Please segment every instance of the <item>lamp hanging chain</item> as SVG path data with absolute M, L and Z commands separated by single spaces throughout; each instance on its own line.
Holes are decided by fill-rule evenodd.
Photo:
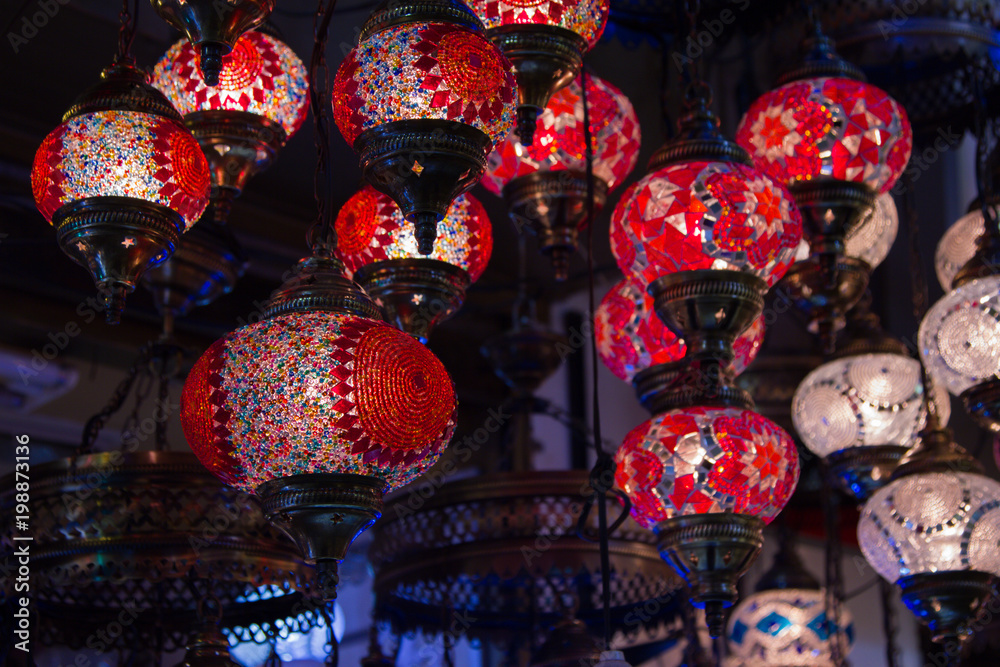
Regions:
M 339 663 L 339 644 L 334 629 L 334 622 L 330 609 L 331 605 L 323 605 L 320 610 L 327 627 L 327 643 L 328 651 L 325 663 L 326 667 L 337 667 Z
M 124 404 L 142 369 L 148 365 L 152 346 L 146 345 L 140 351 L 138 356 L 130 368 L 126 376 L 115 389 L 107 403 L 102 409 L 88 420 L 84 428 L 81 443 L 75 452 L 75 456 L 80 456 L 91 452 L 100 433 L 112 415 L 118 412 Z
M 598 356 L 595 336 L 590 335 L 590 358 L 592 374 L 592 417 L 596 462 L 590 474 L 590 484 L 594 492 L 593 500 L 597 502 L 604 628 L 604 650 L 610 650 L 612 630 L 611 625 L 611 606 L 609 536 L 607 510 L 608 492 L 612 486 L 615 464 L 602 445 L 598 379 Z M 585 148 L 586 204 L 588 284 L 589 309 L 588 316 L 591 320 L 596 311 L 593 232 L 594 226 L 595 200 L 593 140 L 590 122 L 590 113 L 588 95 L 588 75 L 585 68 L 581 68 L 580 79 Z
M 318 0 L 314 23 L 314 44 L 310 62 L 309 75 L 310 108 L 314 122 L 317 163 L 314 175 L 314 194 L 317 206 L 317 218 L 307 235 L 307 242 L 314 254 L 329 257 L 333 256 L 337 243 L 335 227 L 333 223 L 333 209 L 329 205 L 333 190 L 333 177 L 329 157 L 330 151 L 329 112 L 329 73 L 326 57 L 327 42 L 330 23 L 337 0 Z
M 129 10 L 129 0 L 123 0 L 119 18 L 120 24 L 119 31 L 117 52 L 114 60 L 115 64 L 123 64 L 134 65 L 134 59 L 131 54 L 131 48 L 134 41 L 137 25 L 139 0 L 133 0 L 133 8 L 131 12 Z
M 699 100 L 703 100 L 706 107 L 711 106 L 712 94 L 711 87 L 699 76 L 699 68 L 696 59 L 685 57 L 683 72 L 685 83 L 685 103 L 689 106 L 694 106 Z M 688 31 L 688 43 L 697 43 L 697 20 L 700 13 L 700 0 L 685 0 L 684 8 Z
M 839 530 L 839 500 L 830 483 L 831 473 L 827 468 L 823 477 L 824 482 L 823 507 L 826 526 L 825 575 L 825 584 L 826 588 L 824 597 L 825 611 L 828 624 L 833 626 L 829 628 L 831 655 L 831 661 L 835 667 L 843 667 L 845 653 L 841 620 L 841 610 L 843 595 L 841 564 L 842 553 Z
M 883 626 L 886 648 L 887 667 L 898 667 L 898 653 L 895 639 L 897 631 L 897 626 L 895 612 L 893 606 L 894 590 L 892 584 L 883 578 L 879 577 L 879 585 L 882 610 Z
M 919 240 L 918 215 L 916 209 L 913 177 L 907 172 L 906 190 L 903 203 L 904 215 L 908 229 L 910 271 L 913 278 L 911 282 L 912 292 L 912 308 L 919 325 L 927 311 L 929 298 L 927 281 L 923 269 Z

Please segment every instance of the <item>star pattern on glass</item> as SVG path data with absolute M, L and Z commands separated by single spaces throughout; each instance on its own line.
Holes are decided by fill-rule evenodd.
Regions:
M 388 196 L 367 185 L 348 200 L 337 215 L 335 226 L 339 242 L 335 252 L 350 274 L 367 265 L 387 260 L 427 258 L 446 262 L 465 270 L 474 283 L 483 273 L 491 257 L 493 244 L 492 227 L 485 209 L 479 201 L 467 193 L 458 196 L 451 204 L 445 217 L 437 225 L 437 236 L 431 254 L 426 256 L 419 254 L 413 224 L 406 221 L 397 204 Z
M 581 36 L 592 47 L 599 39 L 605 27 L 609 10 L 609 0 L 472 0 L 468 3 L 489 29 L 522 24 L 533 25 L 549 25 L 567 29 Z
M 121 243 L 121 245 L 127 248 L 131 247 L 135 245 L 135 239 L 131 237 L 126 237 Z
M 816 78 L 790 83 L 768 92 L 753 103 L 737 129 L 736 139 L 771 178 L 783 183 L 821 178 L 865 183 L 882 193 L 887 192 L 900 176 L 912 150 L 912 131 L 904 109 L 882 90 L 869 84 L 845 78 Z
M 670 165 L 647 175 L 632 187 L 620 201 L 612 217 L 611 248 L 624 274 L 640 277 L 647 285 L 672 272 L 701 269 L 728 269 L 753 273 L 772 285 L 785 273 L 792 262 L 802 234 L 801 218 L 786 189 L 754 169 L 740 164 L 721 162 L 684 162 Z
M 787 503 L 798 477 L 798 460 L 796 448 L 790 437 L 772 422 L 753 412 L 736 408 L 693 407 L 660 414 L 629 432 L 616 455 L 616 482 L 633 500 L 633 517 L 643 525 L 651 528 L 671 517 L 690 514 L 734 512 L 757 516 L 769 523 Z
M 193 449 L 205 465 L 236 486 L 251 493 L 264 481 L 293 474 L 328 472 L 359 474 L 383 478 L 390 487 L 410 481 L 435 461 L 448 443 L 455 426 L 454 388 L 443 366 L 422 344 L 385 323 L 342 314 L 308 313 L 281 316 L 239 329 L 214 344 L 196 363 L 182 393 L 182 424 Z
M 553 94 L 537 120 L 533 145 L 524 146 L 515 132 L 510 134 L 489 156 L 487 170 L 481 182 L 494 194 L 501 195 L 504 187 L 514 179 L 537 172 L 572 171 L 585 172 L 585 146 L 581 87 L 575 78 L 572 83 Z M 614 85 L 588 74 L 588 100 L 593 148 L 593 173 L 607 185 L 609 192 L 617 187 L 633 169 L 638 159 L 641 137 L 639 123 L 631 102 Z
M 217 85 L 208 87 L 203 80 L 200 68 L 200 52 L 186 39 L 176 42 L 153 69 L 153 84 L 163 92 L 182 115 L 203 111 L 223 110 L 250 113 L 280 125 L 288 139 L 299 129 L 306 116 L 308 97 L 308 75 L 304 64 L 288 46 L 273 36 L 252 30 L 240 36 L 232 50 L 222 57 L 222 67 Z

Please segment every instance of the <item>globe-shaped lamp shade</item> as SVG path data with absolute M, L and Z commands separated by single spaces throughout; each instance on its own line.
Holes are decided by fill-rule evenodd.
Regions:
M 984 217 L 981 209 L 977 209 L 962 217 L 948 228 L 938 243 L 935 255 L 935 266 L 937 277 L 942 288 L 946 293 L 952 289 L 952 282 L 956 274 L 975 254 L 978 239 L 985 230 Z M 993 216 L 1000 216 L 1000 206 L 990 206 Z
M 654 311 L 652 298 L 644 290 L 628 279 L 624 279 L 615 285 L 603 298 L 595 313 L 595 331 L 598 353 L 603 363 L 620 379 L 630 383 L 637 373 L 656 365 L 679 361 L 687 353 L 684 341 L 680 339 L 664 325 Z M 734 341 L 733 375 L 739 375 L 756 357 L 763 342 L 764 334 L 763 315 Z
M 394 121 L 425 119 L 450 120 L 473 126 L 489 136 L 494 146 L 508 134 L 514 123 L 516 86 L 510 63 L 497 47 L 480 33 L 465 27 L 440 23 L 409 23 L 378 30 L 360 42 L 347 56 L 338 69 L 333 86 L 334 119 L 347 142 L 353 146 L 356 138 L 364 131 Z
M 673 272 L 701 269 L 727 269 L 747 272 L 762 278 L 770 287 L 782 277 L 792 263 L 802 235 L 801 217 L 787 190 L 757 169 L 736 163 L 696 161 L 672 164 L 648 174 L 624 193 L 612 216 L 611 248 L 621 270 L 647 284 Z
M 787 185 L 810 180 L 828 180 L 864 183 L 880 194 L 886 192 L 895 184 L 909 159 L 912 148 L 912 131 L 905 110 L 885 92 L 871 84 L 844 78 L 833 77 L 793 81 L 767 92 L 752 104 L 738 126 L 736 140 L 750 154 L 757 165 L 774 179 Z
M 951 393 L 957 395 L 969 388 L 991 378 L 1000 377 L 1000 276 L 990 276 L 968 282 L 946 294 L 929 309 L 920 325 L 918 335 L 921 358 L 934 379 L 944 384 Z
M 898 234 L 898 210 L 891 193 L 884 193 L 876 197 L 875 205 L 861 223 L 850 227 L 844 239 L 845 255 L 863 260 L 872 270 L 880 265 L 887 256 Z M 795 261 L 803 261 L 810 256 L 810 246 L 808 240 L 803 237 L 796 252 Z
M 493 244 L 491 223 L 482 204 L 470 194 L 462 194 L 454 200 L 445 218 L 438 223 L 438 230 L 432 253 L 426 256 L 419 253 L 412 223 L 406 222 L 400 209 L 392 199 L 366 185 L 341 208 L 335 223 L 338 241 L 337 254 L 351 275 L 364 265 L 392 259 L 419 258 L 439 260 L 464 269 L 473 283 L 479 278 L 489 262 Z
M 728 634 L 730 652 L 741 667 L 830 667 L 834 664 L 830 639 L 835 631 L 832 620 L 826 618 L 825 591 L 808 589 L 773 589 L 754 593 L 740 602 L 729 615 Z M 847 609 L 842 607 L 840 615 L 840 634 L 845 640 L 841 646 L 843 656 L 849 653 L 854 641 L 853 617 Z
M 799 464 L 796 448 L 789 435 L 771 421 L 751 411 L 738 408 L 693 407 L 665 412 L 636 427 L 626 437 L 616 455 L 616 483 L 631 499 L 633 517 L 642 525 L 651 529 L 676 516 L 728 512 L 755 516 L 768 523 L 782 510 L 793 492 L 799 476 Z
M 586 169 L 586 160 L 581 87 L 577 79 L 569 85 L 555 93 L 538 119 L 532 146 L 524 146 L 515 132 L 510 134 L 489 156 L 487 169 L 481 183 L 494 194 L 501 195 L 505 185 L 516 178 L 537 172 L 572 171 L 583 174 Z M 587 100 L 593 146 L 593 171 L 596 177 L 604 181 L 610 193 L 631 172 L 637 162 L 641 138 L 639 122 L 631 102 L 612 84 L 589 74 Z
M 314 312 L 280 315 L 236 330 L 213 344 L 194 365 L 182 393 L 182 424 L 187 440 L 202 463 L 227 484 L 252 493 L 264 482 L 297 474 L 320 473 L 347 473 L 381 478 L 390 490 L 409 482 L 436 461 L 449 440 L 455 425 L 456 397 L 450 378 L 441 362 L 418 341 L 383 322 L 343 314 Z
M 288 46 L 276 38 L 260 32 L 250 31 L 240 36 L 231 52 L 224 56 L 217 86 L 207 86 L 201 74 L 199 53 L 188 40 L 177 41 L 154 67 L 153 84 L 162 91 L 183 116 L 196 112 L 220 110 L 245 112 L 261 116 L 281 127 L 288 139 L 298 130 L 306 116 L 308 101 L 308 77 L 306 67 Z
M 803 444 L 821 458 L 846 448 L 888 445 L 911 446 L 926 422 L 923 387 L 919 361 L 897 354 L 876 353 L 849 356 L 823 364 L 807 375 L 796 390 L 792 403 L 792 420 Z M 950 402 L 946 390 L 938 389 L 934 398 L 941 424 L 946 424 L 950 415 Z
M 132 111 L 104 110 L 73 116 L 58 126 L 44 139 L 35 156 L 31 174 L 32 191 L 39 210 L 51 224 L 55 212 L 62 206 L 93 197 L 124 197 L 153 203 L 169 208 L 181 217 L 184 231 L 195 223 L 208 205 L 210 184 L 208 163 L 197 141 L 182 124 L 162 116 Z
M 891 583 L 902 577 L 921 573 L 972 570 L 1000 575 L 1000 550 L 997 546 L 1000 535 L 1000 483 L 984 475 L 962 472 L 911 474 L 893 481 L 875 493 L 864 507 L 858 525 L 859 544 L 866 559 L 879 574 Z
M 545 0 L 524 2 L 523 0 L 471 0 L 468 4 L 483 22 L 486 28 L 490 29 L 513 25 L 551 25 L 566 29 L 579 35 L 592 47 L 599 40 L 607 22 L 609 7 L 609 0 Z

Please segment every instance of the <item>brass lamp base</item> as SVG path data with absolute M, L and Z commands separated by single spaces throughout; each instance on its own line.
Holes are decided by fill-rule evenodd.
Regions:
M 571 171 L 534 172 L 515 179 L 504 187 L 503 195 L 508 204 L 510 216 L 517 227 L 527 223 L 538 236 L 540 249 L 552 259 L 556 279 L 562 281 L 568 277 L 569 258 L 577 249 L 579 231 L 585 226 L 588 217 L 587 184 L 584 175 Z M 607 187 L 605 181 L 594 179 L 594 216 L 602 209 L 606 201 Z
M 377 190 L 391 197 L 401 209 L 407 221 L 414 223 L 419 252 L 425 256 L 432 252 L 437 233 L 437 224 L 446 214 L 453 200 L 473 186 L 485 172 L 487 156 L 493 146 L 489 136 L 472 126 L 454 121 L 431 119 L 416 119 L 390 122 L 362 132 L 355 141 L 354 147 L 359 156 L 365 179 Z
M 876 192 L 865 184 L 838 180 L 813 180 L 794 183 L 788 187 L 802 216 L 804 232 L 813 254 L 829 253 L 843 256 L 843 240 L 856 226 L 864 222 L 875 204 Z
M 762 279 L 744 272 L 728 270 L 695 270 L 679 272 L 662 277 L 651 284 L 647 290 L 653 298 L 656 313 L 667 327 L 686 342 L 687 348 L 686 358 L 713 359 L 723 365 L 729 365 L 734 355 L 732 346 L 735 339 L 753 323 L 763 310 L 766 284 Z
M 425 344 L 434 326 L 450 318 L 461 306 L 470 280 L 468 274 L 464 269 L 440 260 L 407 258 L 381 261 L 361 267 L 355 274 L 355 280 L 382 306 L 388 321 Z
M 66 254 L 89 271 L 105 300 L 107 323 L 118 324 L 123 309 L 126 295 L 134 290 L 137 282 L 147 269 L 164 261 L 173 253 L 184 227 L 181 217 L 169 208 L 154 203 L 127 197 L 109 196 L 83 199 L 60 207 L 53 215 L 53 223 L 56 228 L 59 245 Z
M 200 55 L 200 66 L 205 83 L 210 86 L 217 86 L 222 66 L 222 57 L 229 53 L 243 33 L 263 23 L 274 7 L 276 0 L 228 0 L 221 2 L 214 0 L 152 0 L 153 8 L 166 22 L 187 35 L 190 41 L 199 47 Z
M 287 138 L 281 125 L 257 114 L 245 112 L 224 110 L 212 110 L 190 113 L 184 117 L 184 123 L 189 128 L 201 147 L 208 161 L 213 188 L 224 188 L 234 191 L 237 195 L 243 190 L 248 179 L 268 166 L 276 153 L 284 144 Z
M 559 26 L 519 24 L 493 28 L 487 33 L 490 38 L 502 51 L 514 67 L 518 90 L 517 133 L 523 145 L 532 146 L 537 119 L 553 94 L 567 85 L 578 75 L 587 46 L 587 41 L 574 32 Z
M 902 577 L 896 582 L 900 589 L 902 601 L 930 631 L 934 642 L 942 644 L 949 642 L 961 642 L 971 636 L 970 626 L 977 616 L 982 606 L 995 592 L 996 578 L 989 573 L 977 571 L 947 571 L 923 573 Z
M 808 330 L 822 338 L 826 352 L 831 354 L 835 341 L 835 333 L 845 327 L 845 315 L 863 296 L 868 284 L 870 269 L 864 261 L 851 257 L 826 254 L 813 256 L 792 265 L 780 283 L 779 289 L 785 293 L 797 309 L 806 315 L 809 321 Z
M 826 457 L 831 479 L 837 487 L 855 499 L 859 505 L 867 502 L 874 492 L 889 482 L 893 471 L 908 449 L 898 445 L 879 445 L 877 446 L 853 447 L 837 451 Z
M 721 637 L 725 624 L 725 609 L 732 606 L 738 599 L 737 582 L 755 560 L 763 545 L 763 521 L 756 517 L 732 513 L 716 513 L 673 517 L 657 525 L 658 545 L 661 555 L 688 584 L 693 606 L 704 608 L 709 632 L 712 637 Z
M 979 426 L 993 432 L 1000 432 L 1000 378 L 994 377 L 970 388 L 961 393 L 961 398 L 967 412 Z
M 339 580 L 338 565 L 346 556 L 348 548 L 360 534 L 375 523 L 382 513 L 385 481 L 378 478 L 351 474 L 315 473 L 284 477 L 264 483 L 256 489 L 265 517 L 294 541 L 308 561 L 315 563 L 317 581 L 321 594 L 325 600 L 335 599 Z

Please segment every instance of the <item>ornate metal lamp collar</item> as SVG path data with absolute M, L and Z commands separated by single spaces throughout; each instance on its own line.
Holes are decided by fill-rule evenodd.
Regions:
M 376 32 L 390 27 L 415 23 L 445 22 L 481 31 L 485 29 L 483 24 L 473 11 L 461 2 L 453 0 L 386 0 L 375 9 L 362 26 L 360 40 L 364 40 Z

